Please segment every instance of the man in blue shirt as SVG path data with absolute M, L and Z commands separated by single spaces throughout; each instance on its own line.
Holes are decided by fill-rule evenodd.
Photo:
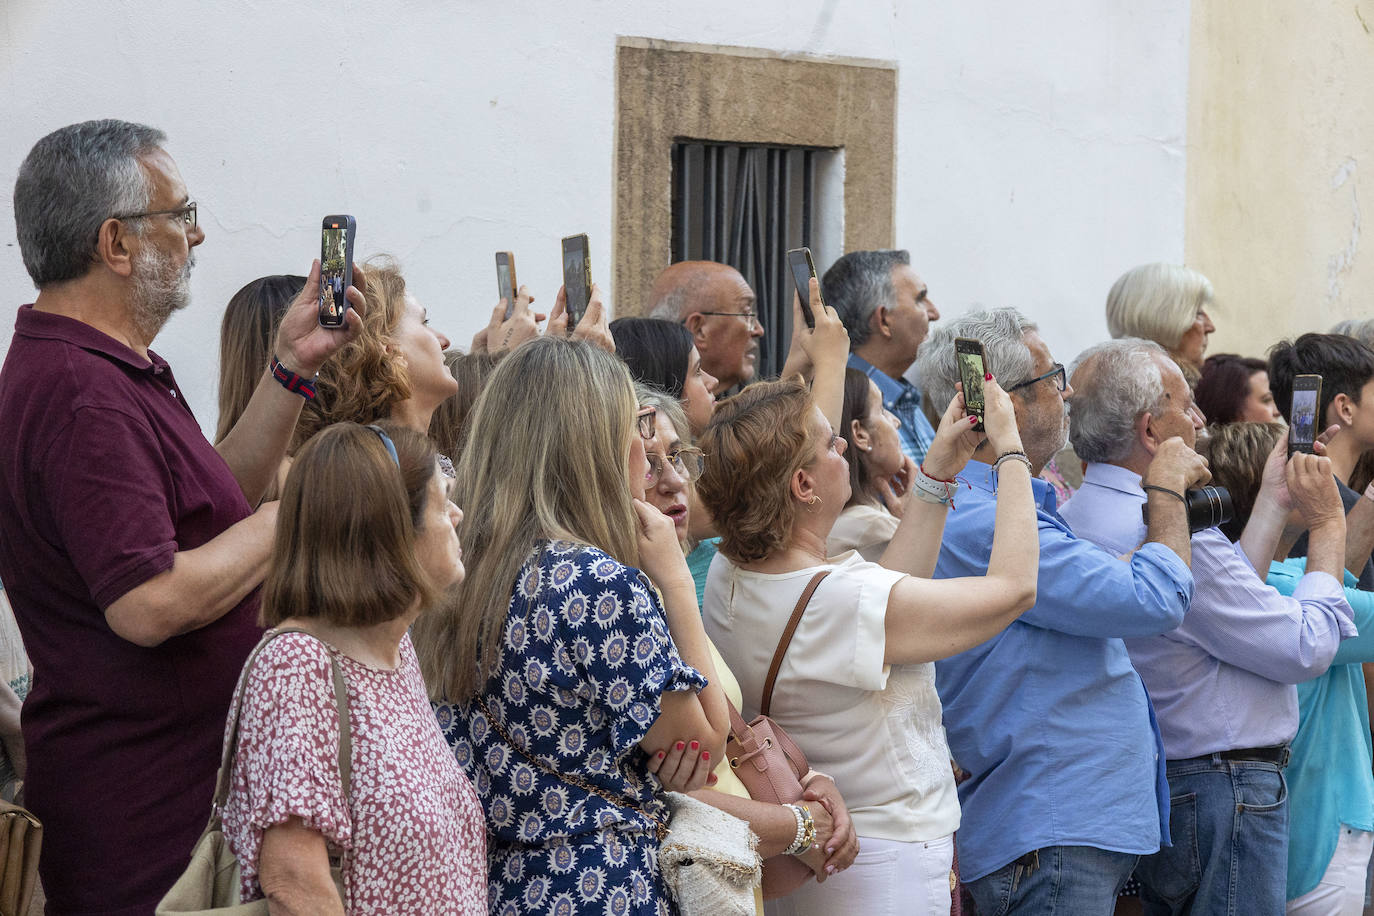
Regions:
M 1076 538 L 1056 511 L 1054 492 L 1047 483 L 1035 479 L 1040 537 L 1037 603 L 996 638 L 935 665 L 951 753 L 971 778 L 959 788 L 964 817 L 957 839 L 961 873 L 981 912 L 1113 914 L 1116 897 L 1139 858 L 1167 842 L 1168 799 L 1159 734 L 1143 684 L 1132 668 L 1121 637 L 1171 631 L 1183 618 L 1193 591 L 1185 515 L 1180 504 L 1165 497 L 1152 498 L 1148 542 L 1122 560 Z M 1033 325 L 1012 308 L 970 314 L 933 333 L 918 362 L 927 397 L 948 400 L 959 377 L 952 344 L 955 336 L 980 339 L 1000 381 L 1012 395 L 1024 447 L 1035 473 L 1063 446 L 1068 428 L 1064 401 L 1074 393 Z M 946 527 L 936 577 L 955 577 L 986 573 L 996 512 L 994 456 L 985 443 L 969 464 Z M 1170 487 L 1187 487 L 1206 477 L 1205 462 L 1179 439 L 1161 449 L 1150 474 Z
M 917 357 L 919 347 L 928 334 L 929 323 L 938 320 L 940 314 L 928 294 L 928 288 L 911 267 L 909 252 L 902 250 L 851 251 L 835 262 L 821 280 L 824 303 L 835 308 L 849 335 L 851 344 L 849 367 L 865 372 L 879 389 L 885 407 L 900 420 L 899 434 L 904 453 L 919 465 L 934 437 L 934 430 L 922 410 L 922 392 L 903 377 Z M 941 414 L 946 404 L 936 404 Z
M 1192 566 L 1197 585 L 1187 616 L 1176 630 L 1159 635 L 1137 634 L 1125 644 L 1156 709 L 1167 759 L 1173 847 L 1143 859 L 1137 871 L 1147 914 L 1281 914 L 1285 911 L 1288 832 L 1287 794 L 1282 773 L 1298 723 L 1297 683 L 1324 673 L 1343 638 L 1356 633 L 1341 584 L 1346 537 L 1343 510 L 1327 457 L 1299 454 L 1288 460 L 1281 449 L 1271 455 L 1250 519 L 1236 545 L 1210 525 L 1191 536 Z M 1129 338 L 1094 346 L 1079 357 L 1073 375 L 1072 440 L 1076 453 L 1088 463 L 1083 486 L 1062 511 L 1075 533 L 1105 549 L 1104 558 L 1132 548 L 1144 534 L 1140 508 L 1148 493 L 1151 518 L 1161 497 L 1183 506 L 1182 491 L 1160 480 L 1151 462 L 1165 440 L 1192 443 L 1203 422 L 1180 370 L 1158 344 Z M 1311 550 L 1306 573 L 1288 598 L 1263 581 L 1291 507 L 1297 509 L 1309 529 Z

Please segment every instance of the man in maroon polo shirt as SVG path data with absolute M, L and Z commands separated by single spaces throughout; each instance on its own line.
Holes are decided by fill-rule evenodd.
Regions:
M 41 870 L 50 914 L 147 914 L 180 873 L 208 817 L 226 714 L 239 670 L 259 634 L 257 588 L 267 567 L 276 512 L 273 502 L 254 510 L 276 472 L 304 401 L 277 379 L 308 379 L 354 333 L 317 327 L 318 263 L 284 319 L 277 341 L 280 376 L 266 371 L 241 421 L 217 448 L 206 441 L 167 363 L 148 348 L 172 312 L 187 305 L 189 272 L 204 234 L 160 130 L 109 119 L 72 125 L 40 139 L 21 166 L 13 200 L 23 263 L 39 291 L 34 305 L 21 307 L 0 380 L 0 569 L 34 668 L 33 687 L 22 713 L 28 756 L 27 803 L 46 825 Z M 363 297 L 351 287 L 347 299 L 360 309 Z

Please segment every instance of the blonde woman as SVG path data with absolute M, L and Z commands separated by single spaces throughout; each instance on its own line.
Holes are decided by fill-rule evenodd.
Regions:
M 690 790 L 704 786 L 710 767 L 722 757 L 729 716 L 696 606 L 695 589 L 670 520 L 643 500 L 648 467 L 644 444 L 655 432 L 653 410 L 638 409 L 628 372 L 615 357 L 582 342 L 543 337 L 520 346 L 497 365 L 473 412 L 458 472 L 457 497 L 471 507 L 463 527 L 468 578 L 457 604 L 419 623 L 415 636 L 440 725 L 483 800 L 489 831 L 489 893 L 493 913 L 669 914 L 674 908 L 656 862 L 661 829 L 669 815 L 661 787 Z
M 1106 315 L 1109 331 L 1113 338 L 1136 337 L 1154 341 L 1164 347 L 1179 365 L 1191 385 L 1195 384 L 1201 371 L 1209 335 L 1216 330 L 1208 312 L 1214 301 L 1211 282 L 1198 271 L 1180 265 L 1165 263 L 1150 263 L 1126 271 L 1113 285 L 1106 300 Z

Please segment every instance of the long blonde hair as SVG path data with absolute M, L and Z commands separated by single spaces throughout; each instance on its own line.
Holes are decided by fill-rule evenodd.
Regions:
M 411 633 L 433 699 L 460 703 L 477 693 L 496 672 L 514 580 L 539 539 L 566 540 L 592 545 L 627 565 L 638 565 L 638 523 L 627 481 L 630 437 L 634 426 L 636 404 L 628 371 L 617 358 L 586 344 L 558 338 L 538 338 L 505 356 L 492 374 L 473 411 L 462 456 L 456 470 L 455 500 L 466 510 L 460 529 L 467 575 L 456 597 L 418 620 Z

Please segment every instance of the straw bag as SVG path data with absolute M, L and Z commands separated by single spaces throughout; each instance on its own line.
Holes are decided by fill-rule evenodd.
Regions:
M 780 804 L 795 804 L 805 792 L 800 780 L 810 771 L 805 755 L 780 726 L 769 717 L 773 690 L 783 659 L 807 606 L 817 587 L 830 571 L 822 570 L 814 575 L 803 591 L 782 634 L 765 680 L 759 716 L 747 724 L 733 704 L 729 704 L 731 724 L 725 757 L 753 800 Z M 796 856 L 781 854 L 763 860 L 763 896 L 768 899 L 788 895 L 815 874 Z
M 156 907 L 156 916 L 197 916 L 201 914 L 237 914 L 241 916 L 266 916 L 269 911 L 266 899 L 239 903 L 240 871 L 238 862 L 224 835 L 221 812 L 228 798 L 234 758 L 238 739 L 242 697 L 241 691 L 234 704 L 230 736 L 224 749 L 209 823 L 194 847 L 188 867 Z M 331 654 L 332 679 L 340 726 L 338 761 L 344 798 L 348 799 L 351 783 L 351 729 L 345 681 L 337 661 Z M 286 633 L 310 633 L 300 628 L 282 628 L 263 639 L 254 650 L 246 662 L 243 683 L 246 690 L 249 674 L 259 654 L 272 639 Z M 331 873 L 341 901 L 345 900 L 341 864 L 331 858 Z
M 0 800 L 0 916 L 26 916 L 33 893 L 38 883 L 37 872 L 42 836 L 42 825 L 32 814 L 22 807 Z

